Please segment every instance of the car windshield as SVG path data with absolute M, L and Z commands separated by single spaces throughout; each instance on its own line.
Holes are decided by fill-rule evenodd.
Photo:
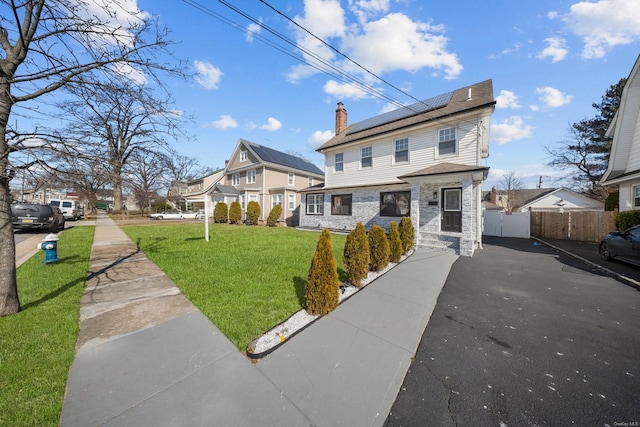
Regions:
M 14 210 L 19 213 L 36 213 L 38 212 L 38 208 L 29 206 L 24 206 L 26 207 L 18 207 Z

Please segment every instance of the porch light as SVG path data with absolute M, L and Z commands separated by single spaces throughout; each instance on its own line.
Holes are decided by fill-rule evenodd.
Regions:
M 433 200 L 437 200 L 438 198 L 438 192 L 436 191 L 434 191 L 432 195 Z

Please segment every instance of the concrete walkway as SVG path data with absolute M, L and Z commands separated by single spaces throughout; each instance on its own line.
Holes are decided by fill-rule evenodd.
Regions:
M 319 320 L 259 362 L 253 363 L 235 348 L 217 328 L 181 294 L 175 286 L 107 216 L 103 215 L 97 219 L 89 276 L 80 311 L 80 332 L 75 360 L 71 368 L 61 420 L 61 426 L 268 426 L 382 426 L 392 406 L 451 267 L 457 256 L 418 250 L 414 255 L 340 305 L 338 309 Z

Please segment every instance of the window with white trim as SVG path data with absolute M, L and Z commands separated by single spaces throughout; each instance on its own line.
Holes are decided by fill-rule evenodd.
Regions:
M 282 194 L 276 194 L 272 195 L 272 208 L 276 206 L 277 205 L 281 205 L 282 207 Z
M 294 194 L 288 194 L 288 210 L 291 211 L 295 210 L 296 199 L 296 195 Z
M 241 194 L 240 196 L 239 194 L 239 202 L 241 206 L 241 209 L 244 210 L 245 208 L 245 195 Z
M 408 138 L 403 138 L 395 141 L 394 154 L 394 162 L 396 163 L 405 162 L 409 162 L 408 153 L 409 153 L 408 148 Z
M 308 179 L 308 186 L 310 187 L 314 185 L 314 178 L 311 176 L 309 176 Z
M 254 168 L 253 170 L 251 170 L 247 171 L 247 182 L 248 184 L 255 183 L 256 181 L 256 172 Z
M 334 171 L 337 172 L 342 172 L 344 168 L 343 159 L 343 153 L 336 153 L 334 159 Z
M 361 167 L 363 168 L 372 166 L 372 146 L 367 146 L 369 147 L 365 147 L 361 148 Z
M 635 186 L 637 187 L 633 187 L 634 197 L 634 207 L 639 208 L 640 206 L 640 186 Z
M 457 152 L 456 147 L 456 131 L 455 127 L 449 127 L 451 128 L 441 129 L 438 132 L 438 151 L 439 155 L 454 154 Z
M 315 194 L 306 194 L 306 214 L 311 215 L 323 215 L 323 211 L 324 195 L 323 193 L 319 193 Z
M 234 186 L 238 186 L 240 181 L 240 175 L 236 173 L 232 175 L 232 185 Z
M 242 150 L 240 154 L 240 162 L 243 162 L 247 160 L 247 152 L 246 150 Z
M 289 172 L 288 175 L 288 185 L 292 185 L 291 186 L 295 185 L 295 174 L 291 172 Z

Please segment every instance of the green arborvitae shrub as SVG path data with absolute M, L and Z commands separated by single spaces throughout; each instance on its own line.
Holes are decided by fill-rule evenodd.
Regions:
M 257 225 L 259 220 L 260 212 L 260 206 L 258 202 L 256 201 L 250 201 L 247 205 L 247 209 L 246 211 L 249 222 L 249 225 Z
M 619 209 L 619 191 L 617 191 L 612 193 L 606 198 L 605 203 L 605 211 L 614 211 L 615 209 Z
M 616 228 L 621 231 L 623 231 L 636 225 L 640 224 L 640 210 L 631 210 L 627 211 L 624 211 L 617 214 L 615 221 Z
M 360 221 L 347 237 L 345 243 L 343 254 L 343 265 L 349 279 L 354 286 L 360 287 L 363 279 L 367 277 L 369 271 L 370 253 L 369 244 L 366 229 Z
M 217 223 L 227 223 L 228 221 L 228 205 L 223 202 L 219 202 L 215 205 L 214 210 L 214 221 Z
M 229 210 L 229 220 L 231 224 L 238 224 L 241 222 L 242 218 L 242 211 L 240 203 L 237 201 L 235 201 L 231 203 Z
M 390 257 L 390 261 L 393 263 L 398 263 L 402 257 L 403 251 L 403 247 L 399 232 L 398 225 L 396 221 L 391 221 L 389 228 L 389 235 Z
M 334 310 L 339 304 L 339 283 L 337 269 L 337 263 L 333 255 L 331 237 L 328 229 L 324 229 L 321 234 L 311 264 L 308 274 L 304 297 L 306 311 L 312 315 L 324 315 Z
M 399 227 L 400 239 L 401 237 L 403 252 L 405 254 L 409 252 L 409 251 L 413 249 L 415 242 L 415 231 L 410 217 L 402 217 Z
M 387 267 L 389 263 L 390 253 L 389 243 L 385 232 L 383 228 L 377 225 L 373 225 L 369 233 L 370 259 L 371 267 L 373 271 L 380 271 Z
M 282 207 L 279 203 L 272 208 L 272 209 L 268 216 L 267 221 L 267 226 L 272 227 L 276 227 L 278 224 L 278 220 L 280 217 L 282 213 Z

